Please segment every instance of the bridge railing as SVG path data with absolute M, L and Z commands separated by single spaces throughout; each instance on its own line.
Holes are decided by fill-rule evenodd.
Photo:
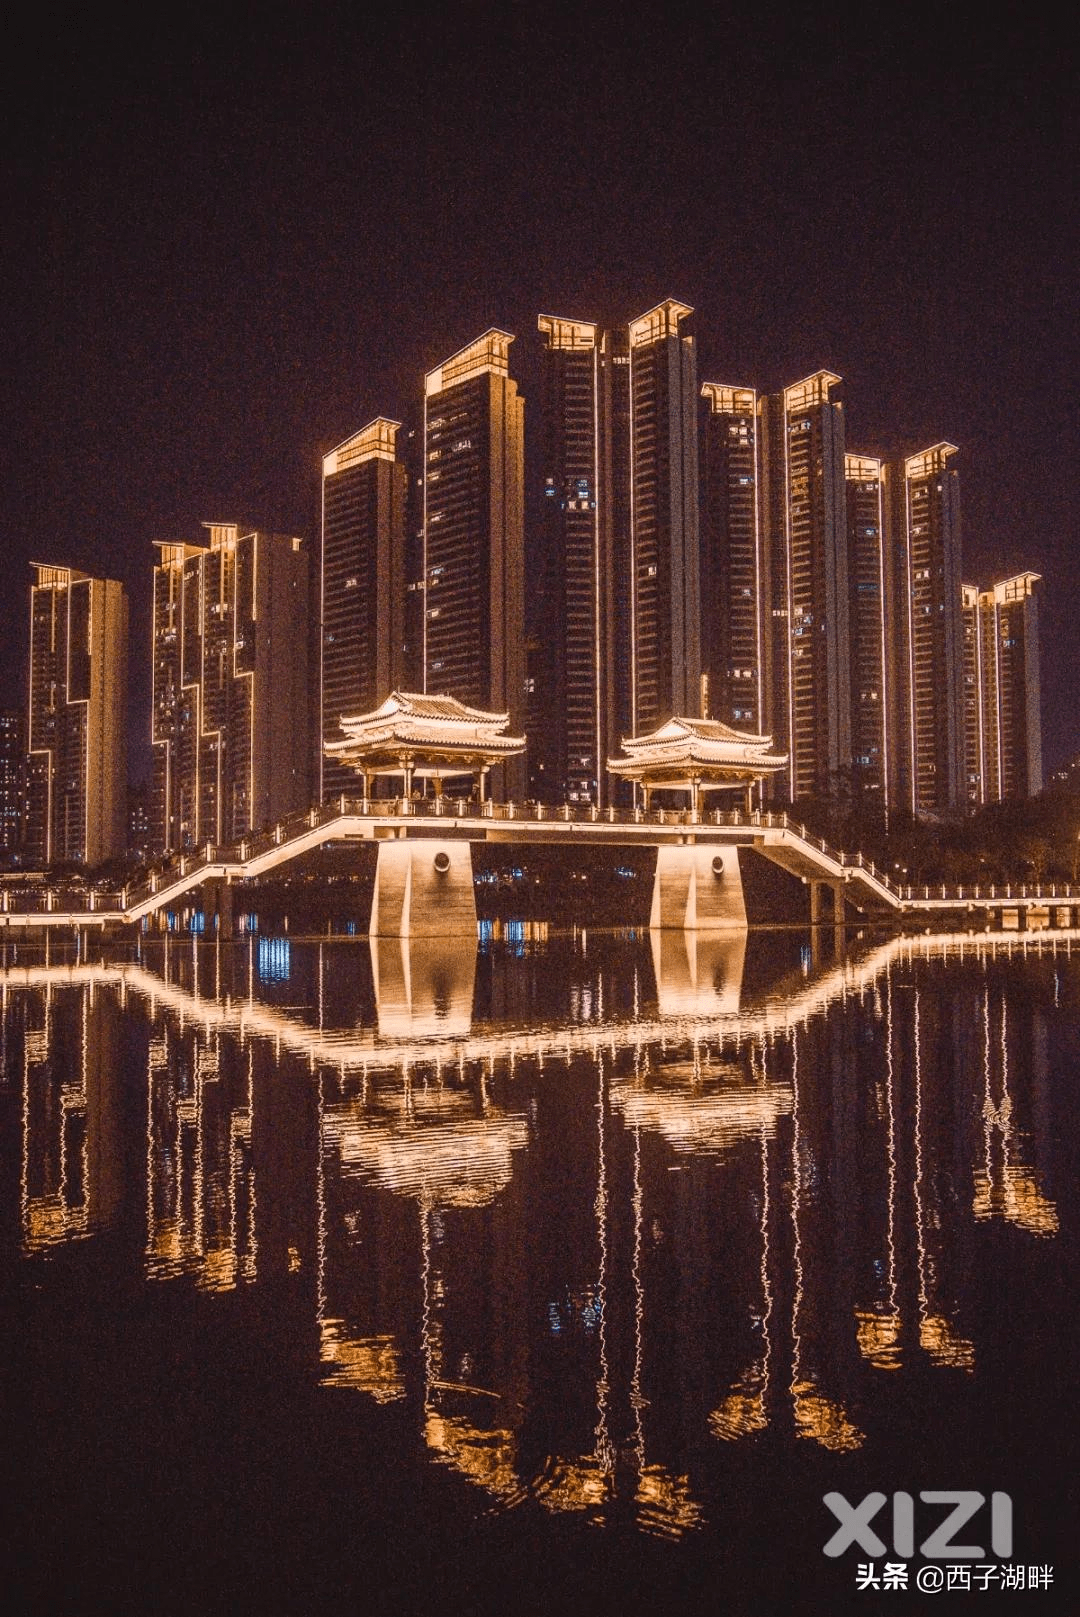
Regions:
M 552 821 L 565 823 L 740 828 L 784 831 L 812 848 L 846 874 L 857 872 L 901 903 L 984 902 L 999 905 L 1010 900 L 1070 902 L 1080 898 L 1080 886 L 1072 883 L 1034 884 L 900 884 L 860 852 L 851 856 L 837 850 L 783 811 L 765 810 L 619 807 L 580 803 L 552 805 L 532 801 L 504 802 L 454 797 L 373 799 L 340 796 L 229 843 L 205 842 L 170 859 L 140 882 L 112 892 L 60 883 L 33 890 L 5 889 L 0 892 L 0 914 L 127 914 L 171 889 L 178 899 L 210 867 L 245 867 L 269 852 L 343 817 L 375 818 L 396 817 L 484 819 L 518 823 Z

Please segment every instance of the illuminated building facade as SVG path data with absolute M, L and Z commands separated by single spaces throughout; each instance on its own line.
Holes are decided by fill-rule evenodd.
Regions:
M 948 464 L 957 446 L 942 442 L 901 461 L 891 478 L 893 550 L 896 581 L 896 754 L 899 804 L 915 814 L 949 809 L 964 800 L 963 651 L 961 617 L 961 539 L 958 473 Z
M 962 588 L 965 761 L 965 789 L 968 802 L 981 803 L 1032 797 L 1042 789 L 1038 598 L 1040 575 L 1026 571 L 981 590 L 967 584 Z
M 670 298 L 628 325 L 630 532 L 630 713 L 619 725 L 630 734 L 644 734 L 675 714 L 698 715 L 701 701 L 700 588 L 696 353 L 693 337 L 680 329 L 692 309 Z
M 763 568 L 760 496 L 758 399 L 754 389 L 704 383 L 701 392 L 708 408 L 703 430 L 701 584 L 701 627 L 704 686 L 703 712 L 730 725 L 756 732 L 763 719 Z
M 0 710 L 0 853 L 10 856 L 17 852 L 22 842 L 25 799 L 26 732 L 25 715 L 15 709 Z
M 848 551 L 852 782 L 856 796 L 872 796 L 886 805 L 891 799 L 890 758 L 888 631 L 889 615 L 886 568 L 887 550 L 885 527 L 885 468 L 880 458 L 845 453 Z
M 536 798 L 575 802 L 606 802 L 609 787 L 604 764 L 614 744 L 620 684 L 624 708 L 629 698 L 629 648 L 620 644 L 617 593 L 619 585 L 617 561 L 628 541 L 629 483 L 615 468 L 627 468 L 629 363 L 625 333 L 609 332 L 592 323 L 544 315 L 537 322 L 545 342 L 543 416 L 543 494 L 537 554 L 530 569 L 535 580 L 527 705 L 530 791 Z M 623 620 L 630 592 L 623 590 Z
M 523 730 L 525 690 L 524 583 L 524 404 L 508 371 L 509 334 L 493 328 L 426 375 L 424 407 L 423 566 L 422 674 L 424 692 L 451 695 L 471 708 L 508 713 L 512 732 Z M 525 772 L 517 761 L 506 766 L 506 790 L 521 796 Z
M 320 572 L 320 735 L 318 777 L 319 799 L 352 789 L 355 780 L 325 750 L 328 744 L 341 738 L 341 716 L 375 709 L 401 682 L 405 632 L 405 520 L 407 476 L 396 450 L 397 423 L 379 417 L 323 458 Z
M 70 568 L 35 563 L 31 600 L 27 767 L 26 861 L 41 866 L 72 862 L 90 867 L 123 854 L 126 840 L 126 737 L 124 720 L 127 672 L 128 602 L 120 582 L 94 578 Z
M 624 328 L 605 330 L 592 323 L 545 315 L 538 320 L 545 343 L 543 497 L 536 571 L 529 706 L 530 790 L 557 801 L 606 803 L 611 787 L 603 765 L 623 735 L 649 728 L 678 712 L 698 713 L 701 699 L 700 598 L 696 354 L 692 337 L 681 329 L 690 307 L 669 299 Z
M 301 539 L 243 530 L 235 524 L 208 524 L 209 546 L 161 543 L 154 578 L 152 739 L 154 748 L 153 822 L 155 846 L 161 851 L 181 850 L 206 842 L 229 842 L 309 803 L 310 749 L 308 726 L 308 558 Z
M 768 531 L 766 597 L 769 615 L 766 654 L 769 709 L 761 728 L 771 733 L 777 750 L 788 753 L 787 794 L 792 799 L 830 793 L 850 765 L 851 745 L 848 563 L 843 405 L 832 395 L 841 378 L 824 369 L 762 402 L 765 437 L 763 501 Z

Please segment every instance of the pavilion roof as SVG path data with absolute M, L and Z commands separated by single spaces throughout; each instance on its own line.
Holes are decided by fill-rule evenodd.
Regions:
M 648 735 L 624 738 L 621 745 L 627 756 L 608 760 L 608 770 L 623 777 L 670 785 L 687 784 L 692 778 L 721 784 L 774 773 L 786 767 L 787 756 L 772 751 L 772 736 L 739 731 L 719 721 L 674 716 Z
M 351 764 L 407 752 L 420 756 L 501 759 L 524 751 L 525 738 L 506 735 L 509 714 L 473 709 L 449 695 L 393 691 L 378 708 L 368 713 L 340 717 L 343 739 L 325 744 L 325 752 Z

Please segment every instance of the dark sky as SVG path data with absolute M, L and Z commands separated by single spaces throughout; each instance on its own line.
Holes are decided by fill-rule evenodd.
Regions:
M 0 518 L 8 561 L 0 700 L 21 701 L 30 559 L 62 562 L 124 578 L 133 599 L 134 726 L 148 730 L 148 613 L 153 540 L 197 536 L 202 519 L 247 521 L 314 536 L 319 455 L 373 416 L 415 406 L 421 373 L 493 323 L 518 333 L 514 367 L 533 406 L 538 311 L 623 320 L 670 294 L 695 306 L 702 377 L 773 389 L 826 365 L 844 377 L 850 449 L 915 449 L 945 437 L 960 445 L 966 577 L 978 582 L 1029 566 L 1044 574 L 1044 723 L 1050 764 L 1080 751 L 1080 568 L 1076 548 L 1076 80 L 1063 39 L 1040 8 L 1010 6 L 973 24 L 970 8 L 796 9 L 720 3 L 694 13 L 657 5 L 537 7 L 475 3 L 306 11 L 290 25 L 253 6 L 176 19 L 152 34 L 87 10 L 82 28 L 38 10 L 9 33 L 3 105 L 3 277 L 8 320 Z

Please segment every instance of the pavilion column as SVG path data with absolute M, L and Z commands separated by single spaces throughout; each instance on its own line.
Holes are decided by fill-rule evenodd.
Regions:
M 478 793 L 480 804 L 486 800 L 486 786 L 489 770 L 489 766 L 485 764 L 481 766 L 478 776 Z

